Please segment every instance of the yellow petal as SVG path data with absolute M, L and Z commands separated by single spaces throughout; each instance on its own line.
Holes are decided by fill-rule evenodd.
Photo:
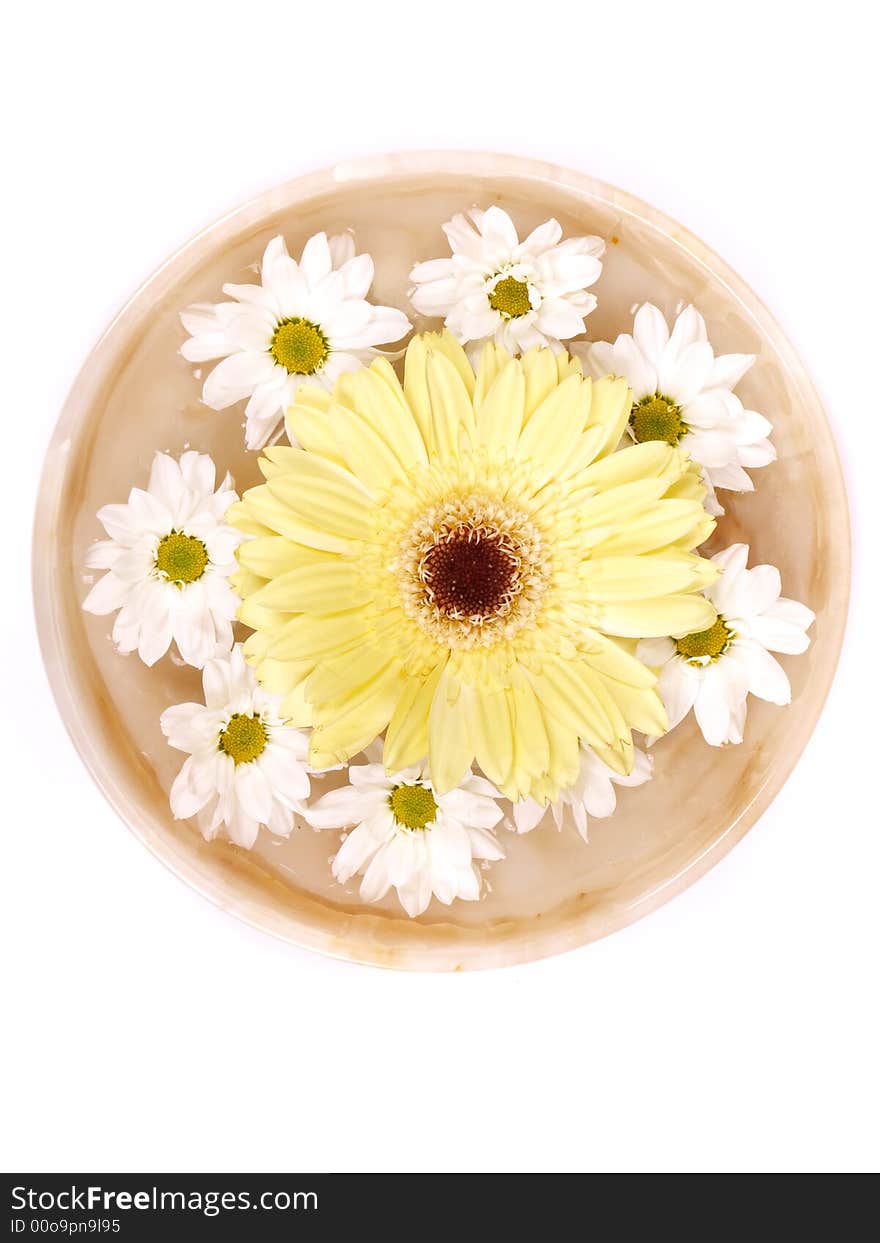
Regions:
M 433 439 L 436 455 L 442 460 L 452 461 L 457 457 L 461 432 L 473 437 L 474 417 L 472 401 L 457 370 L 443 354 L 429 352 L 426 363 L 426 371 L 431 410 Z
M 513 730 L 513 755 L 510 775 L 503 784 L 504 793 L 511 798 L 528 797 L 534 778 L 550 769 L 550 743 L 544 715 L 534 689 L 528 680 L 516 670 L 508 695 L 510 716 Z
M 531 483 L 536 491 L 555 475 L 567 460 L 577 439 L 584 427 L 589 410 L 591 382 L 572 375 L 555 389 L 534 412 L 520 435 L 517 455 L 532 460 Z
M 331 428 L 344 456 L 346 467 L 372 491 L 377 492 L 394 481 L 405 478 L 405 470 L 400 460 L 370 422 L 346 407 L 334 404 L 329 415 Z
M 339 699 L 358 687 L 366 685 L 383 671 L 395 656 L 394 649 L 385 644 L 364 642 L 354 651 L 340 657 L 328 657 L 313 671 L 308 681 L 308 695 L 311 700 L 318 703 Z
M 534 681 L 535 690 L 543 709 L 575 736 L 595 738 L 609 745 L 613 744 L 618 733 L 596 691 L 601 679 L 594 677 L 589 682 L 578 676 L 579 670 L 576 661 L 560 663 L 547 660 Z
M 451 332 L 445 330 L 437 334 L 427 333 L 429 352 L 442 354 L 452 365 L 459 375 L 470 399 L 473 399 L 475 387 L 475 375 L 463 346 Z
M 717 572 L 709 561 L 683 552 L 660 556 L 630 556 L 596 557 L 582 563 L 580 573 L 586 598 L 592 601 L 617 602 L 628 600 L 643 600 L 676 592 L 698 590 L 715 580 Z
M 597 458 L 602 449 L 605 437 L 602 427 L 591 427 L 576 438 L 568 459 L 560 469 L 558 476 L 559 480 L 566 480 L 585 471 Z
M 657 678 L 650 669 L 624 648 L 622 641 L 602 634 L 594 630 L 589 630 L 583 636 L 590 644 L 589 650 L 583 654 L 584 662 L 599 673 L 636 687 L 651 688 L 656 685 Z
M 632 514 L 626 524 L 621 523 L 616 530 L 611 530 L 595 547 L 595 556 L 634 555 L 654 552 L 680 541 L 683 548 L 689 548 L 705 529 L 704 512 L 697 502 L 664 498 L 645 507 L 636 514 Z
M 482 402 L 477 416 L 476 441 L 496 452 L 512 458 L 523 422 L 526 385 L 520 360 L 511 360 L 500 372 Z
M 697 594 L 675 594 L 655 600 L 602 605 L 597 624 L 608 634 L 639 638 L 671 636 L 675 637 L 708 629 L 714 622 L 717 612 L 706 598 Z
M 313 526 L 292 514 L 289 508 L 271 494 L 268 485 L 261 485 L 246 492 L 244 500 L 248 510 L 265 528 L 294 542 L 331 552 L 348 552 L 352 548 L 349 541 Z M 232 525 L 239 527 L 238 513 L 229 515 Z
M 302 680 L 288 692 L 282 700 L 281 709 L 281 714 L 290 726 L 297 728 L 310 728 L 313 723 L 313 711 L 311 706 L 305 698 L 304 692 L 306 681 Z M 261 677 L 263 670 L 265 663 L 261 668 Z
M 478 411 L 499 374 L 509 362 L 511 357 L 507 351 L 490 341 L 483 347 L 478 365 L 473 397 L 474 410 Z
M 439 680 L 445 667 L 445 662 L 441 661 L 430 673 L 423 677 L 411 676 L 398 701 L 386 732 L 383 761 L 388 772 L 395 772 L 421 761 L 429 754 L 428 726 L 429 713 Z
M 548 740 L 549 752 L 549 759 L 546 772 L 555 788 L 564 788 L 573 785 L 579 775 L 580 767 L 580 754 L 578 737 L 551 712 L 545 710 L 543 717 Z
M 267 447 L 262 451 L 258 462 L 261 472 L 266 480 L 295 468 L 296 462 L 296 450 L 289 446 L 276 445 Z
M 239 568 L 229 576 L 229 583 L 235 593 L 240 597 L 244 599 L 263 587 L 265 581 L 259 576 L 255 575 L 247 569 Z
M 349 409 L 357 412 L 370 426 L 373 432 L 381 439 L 405 471 L 428 462 L 425 445 L 416 420 L 393 370 L 387 360 L 381 358 L 374 361 L 369 368 L 363 368 L 349 375 L 350 400 L 345 403 Z
M 429 454 L 434 452 L 434 441 L 431 405 L 426 374 L 427 348 L 424 333 L 412 339 L 406 351 L 404 367 L 404 392 L 423 441 Z
M 533 348 L 522 357 L 521 364 L 526 383 L 524 423 L 528 420 L 537 408 L 559 384 L 561 379 L 556 356 L 553 351 L 545 348 Z
M 343 655 L 364 643 L 367 637 L 368 620 L 361 609 L 356 609 L 339 614 L 308 614 L 295 617 L 274 637 L 269 649 L 270 654 L 274 659 L 308 662 L 337 655 Z
M 346 696 L 314 707 L 313 712 L 315 722 L 310 741 L 310 762 L 316 768 L 326 768 L 346 761 L 369 745 L 387 725 L 404 684 L 398 661 L 392 660 L 385 669 L 365 686 L 357 688 Z
M 430 767 L 432 782 L 438 793 L 443 794 L 458 785 L 473 762 L 474 750 L 472 741 L 473 689 L 452 676 L 447 666 L 440 678 L 431 704 L 428 726 Z
M 322 551 L 297 544 L 279 535 L 267 535 L 262 537 L 246 541 L 237 548 L 237 557 L 240 564 L 253 573 L 265 579 L 271 579 L 298 566 L 324 561 L 326 554 Z
M 281 503 L 295 518 L 338 537 L 354 539 L 362 538 L 371 516 L 373 498 L 367 488 L 351 472 L 323 459 L 318 455 L 299 449 L 290 451 L 297 456 L 295 469 L 271 479 L 266 485 L 272 497 Z
M 270 641 L 279 634 L 290 617 L 276 611 L 266 609 L 253 602 L 253 598 L 249 597 L 243 601 L 239 607 L 237 615 L 239 620 L 245 625 L 259 632 Z
M 292 445 L 300 446 L 341 466 L 346 464 L 330 428 L 327 416 L 331 402 L 331 395 L 323 389 L 299 389 L 293 404 L 287 410 L 285 422 L 287 432 Z M 321 393 L 320 402 L 311 398 Z
M 511 719 L 511 704 L 506 691 L 487 692 L 478 686 L 475 691 L 473 718 L 473 738 L 476 761 L 489 780 L 502 785 L 509 776 L 513 763 L 513 723 Z
M 593 385 L 589 423 L 591 427 L 597 426 L 603 429 L 603 444 L 597 456 L 613 453 L 625 432 L 632 407 L 632 392 L 623 378 L 604 377 L 595 381 Z
M 656 690 L 649 688 L 639 688 L 606 677 L 604 685 L 619 707 L 622 715 L 630 727 L 649 735 L 658 735 L 666 732 L 668 728 L 668 718 L 662 701 Z
M 293 613 L 334 613 L 348 610 L 366 602 L 373 595 L 370 586 L 351 559 L 325 555 L 322 561 L 295 568 L 274 578 L 252 595 L 250 602 L 266 608 Z
M 272 534 L 272 529 L 259 520 L 245 499 L 233 504 L 226 512 L 225 520 L 246 534 L 256 537 L 261 537 Z M 249 494 L 245 493 L 245 498 Z
M 686 468 L 686 462 L 679 450 L 661 441 L 649 441 L 641 444 L 628 446 L 607 456 L 589 467 L 584 476 L 585 483 L 601 492 L 627 484 L 650 479 L 665 479 L 668 485 L 674 482 Z

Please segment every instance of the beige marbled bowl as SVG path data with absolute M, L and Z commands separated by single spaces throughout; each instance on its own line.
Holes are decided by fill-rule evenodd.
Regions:
M 816 392 L 788 341 L 751 290 L 696 238 L 652 208 L 590 177 L 526 159 L 445 151 L 365 159 L 297 179 L 250 202 L 199 235 L 161 268 L 125 307 L 90 355 L 65 406 L 47 454 L 36 517 L 34 575 L 38 627 L 47 669 L 66 726 L 95 780 L 135 834 L 176 873 L 212 900 L 249 923 L 306 947 L 367 963 L 410 969 L 453 970 L 515 963 L 550 955 L 605 935 L 647 913 L 701 876 L 745 833 L 778 791 L 807 742 L 828 691 L 843 635 L 849 586 L 849 535 L 846 497 L 833 441 Z M 592 822 L 588 848 L 571 829 L 540 828 L 526 837 L 504 834 L 509 858 L 489 871 L 490 890 L 480 903 L 432 904 L 421 919 L 409 921 L 392 895 L 376 908 L 362 905 L 355 887 L 335 884 L 328 865 L 338 837 L 301 828 L 285 843 L 263 834 L 252 854 L 222 843 L 206 844 L 192 825 L 171 819 L 167 794 L 182 757 L 164 745 L 158 716 L 169 704 L 200 697 L 199 674 L 165 659 L 152 669 L 115 653 L 109 638 L 112 619 L 85 616 L 79 607 L 89 588 L 83 562 L 88 545 L 102 534 L 94 512 L 145 482 L 154 450 L 197 446 L 231 469 L 241 490 L 258 480 L 255 456 L 244 451 L 239 410 L 216 414 L 200 404 L 200 384 L 178 351 L 184 337 L 177 311 L 194 301 L 217 301 L 223 280 L 247 281 L 268 239 L 281 230 L 295 252 L 314 231 L 354 228 L 358 244 L 377 260 L 373 300 L 406 307 L 407 275 L 414 260 L 445 253 L 440 224 L 458 209 L 500 201 L 525 231 L 554 214 L 568 234 L 598 233 L 609 242 L 597 309 L 588 321 L 591 337 L 607 338 L 628 327 L 633 304 L 650 298 L 668 313 L 685 297 L 704 313 L 716 350 L 755 352 L 759 360 L 739 389 L 747 404 L 769 414 L 780 460 L 756 474 L 756 494 L 731 497 L 715 543 L 748 541 L 754 558 L 779 565 L 786 594 L 807 602 L 818 615 L 806 655 L 783 659 L 791 678 L 795 705 L 786 711 L 753 700 L 744 745 L 720 750 L 703 745 L 692 719 L 655 747 L 655 779 L 645 788 L 622 790 L 614 818 Z

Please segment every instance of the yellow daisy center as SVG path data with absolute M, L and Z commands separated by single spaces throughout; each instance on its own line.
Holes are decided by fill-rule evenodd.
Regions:
M 489 303 L 492 308 L 508 318 L 516 318 L 526 314 L 531 310 L 531 306 L 528 283 L 511 276 L 507 276 L 500 280 L 489 293 Z
M 256 716 L 236 713 L 232 715 L 219 737 L 219 749 L 233 759 L 236 765 L 253 761 L 264 751 L 267 744 L 267 731 L 261 719 Z
M 397 565 L 403 608 L 441 645 L 453 648 L 488 646 L 509 638 L 536 614 L 545 593 L 549 573 L 548 559 L 540 533 L 529 518 L 510 504 L 485 496 L 453 497 L 426 510 L 406 532 Z
M 298 374 L 312 374 L 323 364 L 329 353 L 328 342 L 321 329 L 315 324 L 298 316 L 279 321 L 270 344 L 270 351 L 277 363 L 286 368 L 289 373 Z
M 708 660 L 715 661 L 727 650 L 734 633 L 719 616 L 710 628 L 683 637 L 676 641 L 676 653 L 691 663 L 701 664 Z
M 397 823 L 414 830 L 422 830 L 435 819 L 438 805 L 431 790 L 420 784 L 402 784 L 393 789 L 390 796 L 390 807 Z
M 171 582 L 181 585 L 191 583 L 201 578 L 207 566 L 209 558 L 205 544 L 199 539 L 177 531 L 172 531 L 160 541 L 156 554 L 156 569 Z
M 659 393 L 641 398 L 633 404 L 630 420 L 630 425 L 635 440 L 640 443 L 647 441 L 664 441 L 671 445 L 677 444 L 687 431 L 687 426 L 682 419 L 680 408 L 675 402 Z

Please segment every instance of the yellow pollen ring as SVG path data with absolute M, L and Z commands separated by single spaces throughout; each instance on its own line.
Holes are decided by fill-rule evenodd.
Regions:
M 684 636 L 676 641 L 676 653 L 690 663 L 701 664 L 717 660 L 727 649 L 735 634 L 719 616 L 709 629 Z
M 237 713 L 232 715 L 219 737 L 218 744 L 220 750 L 231 757 L 236 765 L 253 761 L 265 750 L 268 738 L 265 726 L 259 717 Z
M 402 784 L 393 789 L 389 800 L 392 812 L 397 823 L 413 830 L 422 830 L 435 819 L 438 806 L 431 789 L 419 784 Z
M 689 429 L 681 417 L 680 407 L 669 398 L 659 393 L 644 397 L 633 404 L 630 420 L 630 426 L 635 440 L 640 443 L 648 441 L 664 441 L 674 447 Z
M 279 321 L 270 344 L 270 352 L 277 362 L 292 374 L 312 374 L 325 362 L 329 352 L 329 345 L 326 337 L 317 325 L 300 317 L 293 317 Z
M 507 318 L 517 318 L 528 313 L 532 309 L 530 299 L 528 282 L 510 276 L 501 279 L 489 293 L 489 303 L 492 308 Z
M 170 581 L 181 586 L 194 582 L 201 578 L 208 564 L 209 558 L 205 544 L 199 539 L 178 531 L 172 531 L 160 541 L 156 553 L 156 570 Z

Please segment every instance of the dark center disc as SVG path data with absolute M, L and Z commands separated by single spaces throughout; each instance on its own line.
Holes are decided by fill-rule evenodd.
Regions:
M 461 528 L 428 550 L 423 561 L 422 576 L 431 592 L 434 604 L 442 613 L 472 616 L 493 616 L 499 612 L 508 599 L 516 579 L 516 560 L 500 535 L 474 531 L 469 528 Z

